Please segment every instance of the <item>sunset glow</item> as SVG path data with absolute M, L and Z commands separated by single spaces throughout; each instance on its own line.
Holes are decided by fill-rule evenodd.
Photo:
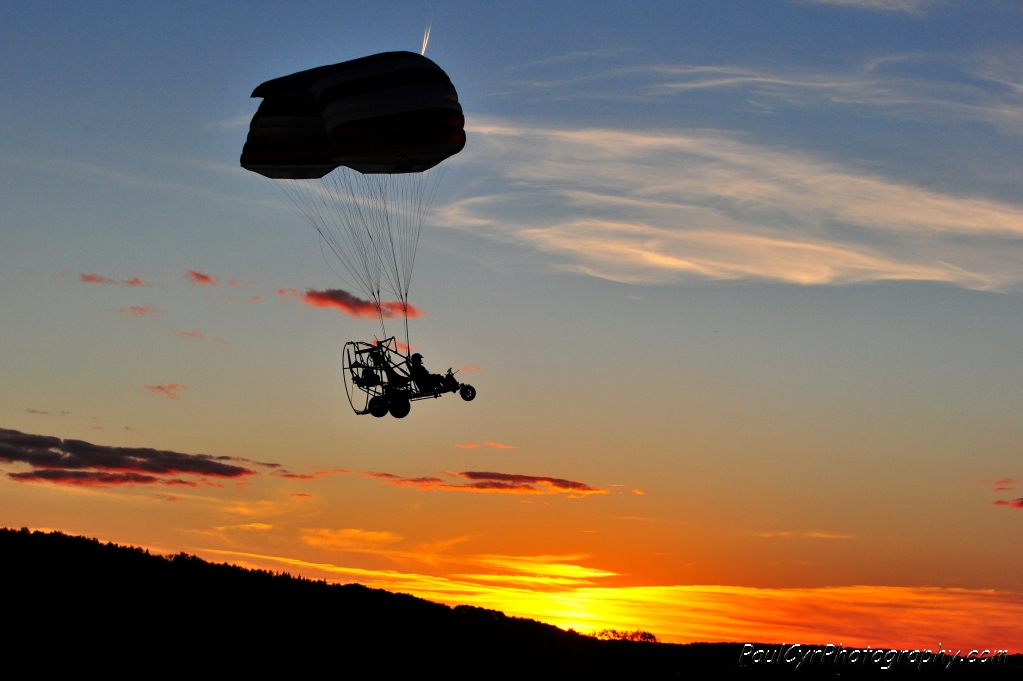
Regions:
M 218 550 L 207 551 L 206 558 L 275 570 L 286 570 L 342 583 L 356 581 L 377 588 L 406 593 L 453 605 L 463 603 L 499 610 L 513 616 L 533 618 L 587 633 L 607 628 L 653 630 L 663 640 L 680 643 L 704 641 L 766 641 L 810 644 L 843 643 L 848 647 L 959 648 L 1006 646 L 1013 650 L 1023 647 L 1023 638 L 1018 623 L 1023 615 L 1023 597 L 1016 593 L 977 590 L 918 587 L 877 587 L 859 586 L 807 589 L 766 589 L 720 586 L 656 586 L 606 587 L 582 585 L 610 574 L 567 564 L 541 562 L 546 558 L 497 561 L 479 557 L 463 562 L 491 568 L 504 561 L 512 574 L 433 576 L 403 572 L 365 570 L 277 557 Z
M 330 4 L 303 0 L 247 12 L 223 4 L 4 4 L 0 43 L 5 47 L 0 232 L 0 526 L 58 531 L 175 554 L 411 594 L 448 605 L 471 604 L 588 633 L 610 629 L 672 642 L 718 641 L 1023 651 L 1023 14 L 1018 0 L 806 0 L 652 3 L 639 12 L 608 2 Z

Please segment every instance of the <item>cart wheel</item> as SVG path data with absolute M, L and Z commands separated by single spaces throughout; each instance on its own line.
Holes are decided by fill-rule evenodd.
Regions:
M 399 419 L 403 418 L 409 414 L 411 407 L 410 401 L 404 397 L 397 397 L 390 400 L 389 411 L 392 416 Z
M 465 401 L 471 401 L 475 398 L 476 394 L 476 390 L 472 385 L 464 384 L 460 387 L 459 391 L 461 398 Z
M 377 395 L 370 399 L 367 408 L 370 414 L 378 418 L 385 416 L 388 412 L 388 400 L 382 395 Z

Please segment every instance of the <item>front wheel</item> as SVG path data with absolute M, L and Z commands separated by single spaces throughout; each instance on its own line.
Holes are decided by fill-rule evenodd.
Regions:
M 471 401 L 475 398 L 476 394 L 476 389 L 472 386 L 467 384 L 463 384 L 459 389 L 459 393 L 461 397 L 464 401 Z
M 406 398 L 402 397 L 395 397 L 390 401 L 389 410 L 391 415 L 395 418 L 401 419 L 409 414 L 411 407 L 410 401 Z

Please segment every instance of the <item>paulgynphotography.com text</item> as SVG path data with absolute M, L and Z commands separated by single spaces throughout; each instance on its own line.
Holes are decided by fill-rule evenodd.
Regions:
M 886 670 L 898 667 L 914 667 L 918 669 L 965 666 L 1006 664 L 1009 650 L 971 650 L 964 654 L 962 649 L 954 651 L 943 649 L 939 643 L 937 653 L 929 649 L 922 650 L 873 648 L 844 648 L 842 644 L 829 644 L 822 646 L 809 646 L 798 644 L 762 647 L 749 643 L 743 646 L 739 659 L 739 666 L 791 666 L 798 670 L 805 665 L 871 666 Z

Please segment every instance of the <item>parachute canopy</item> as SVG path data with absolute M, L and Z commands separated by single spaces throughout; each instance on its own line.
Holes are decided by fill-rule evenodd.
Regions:
M 249 134 L 241 156 L 241 166 L 267 178 L 270 189 L 309 221 L 341 264 L 345 273 L 334 271 L 375 306 L 385 338 L 384 318 L 391 316 L 394 304 L 383 299 L 388 292 L 396 298 L 404 316 L 408 344 L 408 296 L 419 236 L 443 170 L 430 170 L 465 147 L 464 118 L 455 89 L 445 72 L 431 60 L 412 52 L 389 52 L 291 74 L 259 85 L 251 96 L 264 98 L 251 122 Z
M 365 174 L 422 173 L 460 150 L 465 146 L 464 118 L 454 86 L 445 72 L 430 59 L 411 52 L 387 52 L 337 64 L 318 67 L 265 82 L 254 90 L 251 97 L 264 99 L 251 122 L 249 135 L 241 156 L 241 167 L 273 179 L 319 179 L 341 165 Z

